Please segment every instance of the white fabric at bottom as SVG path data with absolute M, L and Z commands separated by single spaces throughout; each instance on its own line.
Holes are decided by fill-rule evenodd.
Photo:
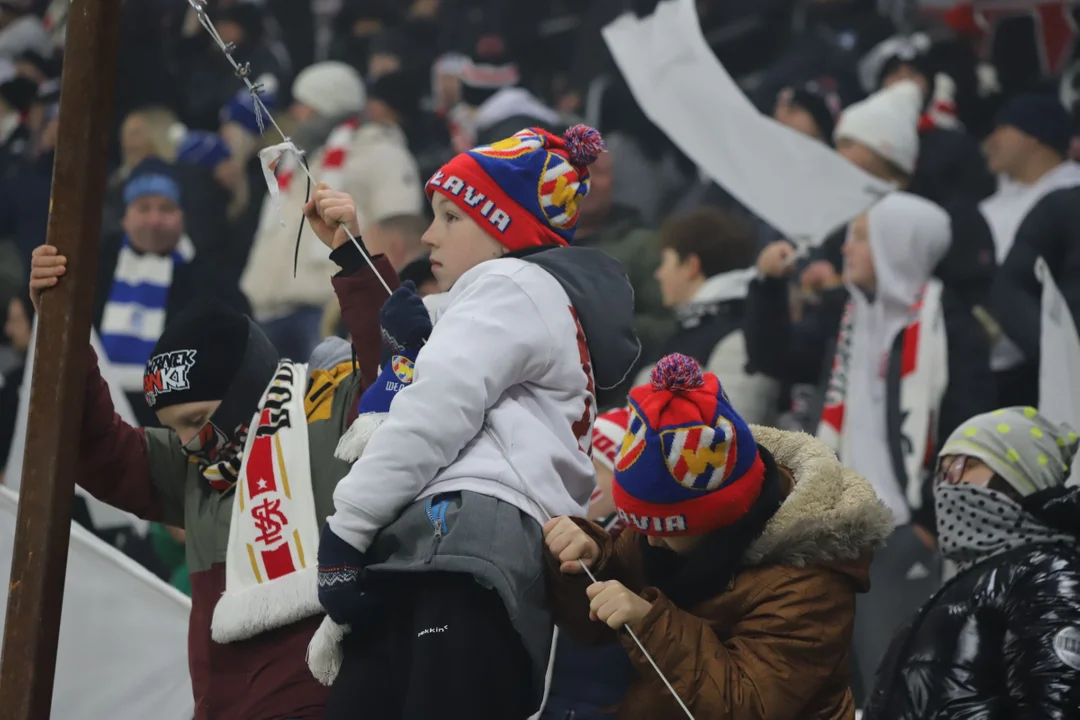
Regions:
M 195 712 L 188 667 L 187 637 L 190 600 L 78 525 L 72 525 L 51 714 L 56 719 L 101 720 L 190 720 Z M 9 578 L 16 523 L 18 496 L 6 487 L 0 487 L 0 577 Z M 7 604 L 8 582 L 0 583 L 0 603 Z M 0 615 L 0 632 L 5 620 Z
M 1080 430 L 1080 337 L 1076 330 L 1076 323 L 1065 300 L 1055 282 L 1044 259 L 1040 257 L 1036 262 L 1036 274 L 1042 283 L 1039 388 L 1039 408 L 1041 413 L 1055 422 L 1066 423 L 1076 430 Z M 1080 485 L 1080 463 L 1074 462 L 1067 485 Z

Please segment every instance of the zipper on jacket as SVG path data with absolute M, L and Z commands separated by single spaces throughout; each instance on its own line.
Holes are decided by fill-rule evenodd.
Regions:
M 446 522 L 445 515 L 450 502 L 449 500 L 439 500 L 438 496 L 433 496 L 428 498 L 425 504 L 425 511 L 427 518 L 433 529 L 433 535 L 431 551 L 427 562 L 430 563 L 436 552 L 441 539 L 446 533 Z

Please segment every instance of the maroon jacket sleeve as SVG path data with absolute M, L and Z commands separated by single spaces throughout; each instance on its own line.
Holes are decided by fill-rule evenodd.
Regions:
M 356 247 L 350 243 L 342 246 L 331 253 L 331 257 L 342 269 L 332 280 L 344 321 L 349 330 L 362 378 L 361 388 L 365 389 L 377 377 L 382 348 L 379 313 L 388 296 L 386 289 Z M 400 281 L 392 266 L 383 254 L 372 257 L 375 268 L 392 291 L 399 287 Z
M 78 483 L 94 497 L 108 504 L 147 520 L 160 521 L 165 517 L 164 500 L 152 482 L 149 454 L 144 430 L 129 425 L 115 411 L 108 386 L 100 372 L 96 352 L 90 347 L 85 392 L 85 401 L 80 440 L 80 463 Z

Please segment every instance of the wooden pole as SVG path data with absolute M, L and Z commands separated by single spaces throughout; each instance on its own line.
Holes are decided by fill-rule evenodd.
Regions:
M 57 286 L 43 295 L 39 319 L 23 469 L 0 670 L 0 720 L 48 720 L 50 713 L 69 538 L 97 265 L 118 48 L 121 0 L 71 0 L 63 68 L 58 133 L 47 240 L 67 257 L 67 272 Z

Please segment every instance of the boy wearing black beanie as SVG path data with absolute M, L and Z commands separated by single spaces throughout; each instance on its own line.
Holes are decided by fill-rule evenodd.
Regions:
M 281 358 L 255 322 L 231 310 L 209 307 L 190 310 L 165 328 L 147 364 L 144 379 L 145 400 L 166 428 L 145 429 L 128 426 L 115 412 L 92 350 L 79 448 L 82 486 L 97 498 L 145 519 L 185 528 L 192 601 L 188 648 L 197 719 L 263 720 L 268 717 L 323 718 L 326 689 L 312 677 L 305 662 L 305 650 L 321 618 L 314 566 L 322 520 L 333 511 L 332 491 L 350 466 L 333 456 L 338 441 L 355 416 L 358 396 L 376 376 L 380 352 L 378 313 L 386 291 L 357 248 L 337 224 L 346 222 L 358 236 L 355 205 L 348 196 L 320 185 L 304 213 L 342 271 L 331 280 L 355 344 L 355 363 L 348 344 L 334 337 L 320 345 L 306 365 Z M 47 244 L 34 250 L 30 292 L 36 306 L 42 290 L 54 286 L 65 273 L 66 260 Z M 395 289 L 399 280 L 382 254 L 372 257 L 375 270 Z

